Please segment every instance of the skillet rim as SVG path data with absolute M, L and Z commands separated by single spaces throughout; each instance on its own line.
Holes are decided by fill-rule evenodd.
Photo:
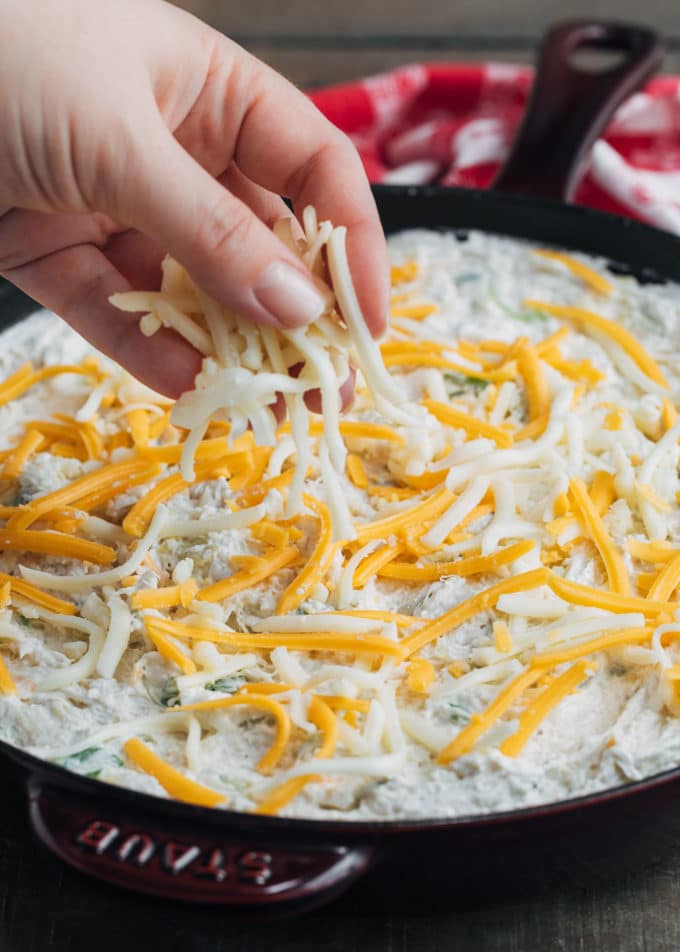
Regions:
M 171 818 L 263 832 L 335 833 L 350 834 L 352 839 L 361 835 L 415 834 L 426 831 L 490 828 L 572 814 L 636 796 L 680 781 L 680 764 L 640 779 L 574 797 L 513 809 L 449 817 L 379 820 L 355 820 L 269 816 L 233 810 L 202 807 L 133 790 L 81 775 L 49 762 L 0 740 L 0 761 L 9 760 L 27 774 L 25 783 L 29 793 L 35 787 L 47 789 L 52 782 L 62 790 L 81 790 L 102 805 L 131 805 L 141 811 L 162 814 Z M 540 233 L 552 222 L 558 220 L 577 230 L 592 224 L 596 246 L 605 245 L 612 235 L 649 243 L 654 248 L 666 248 L 676 267 L 672 274 L 645 264 L 633 266 L 627 260 L 608 254 L 604 247 L 583 253 L 601 256 L 644 283 L 680 282 L 680 237 L 635 220 L 583 206 L 570 205 L 551 199 L 521 194 L 488 190 L 431 186 L 373 185 L 372 190 L 383 220 L 386 204 L 408 202 L 409 206 L 419 199 L 438 207 L 436 218 L 451 207 L 462 206 L 467 216 L 482 208 L 487 215 L 507 214 L 496 228 L 458 222 L 429 225 L 402 224 L 399 230 L 418 227 L 457 232 L 477 230 L 530 241 L 542 239 L 529 237 L 515 222 L 511 212 L 531 213 Z M 40 309 L 40 305 L 10 286 L 0 294 L 0 332 L 6 331 Z M 584 250 L 582 245 L 560 236 L 550 243 L 576 250 Z M 5 323 L 2 312 L 9 306 L 14 315 Z M 392 234 L 396 231 L 388 226 L 385 233 Z

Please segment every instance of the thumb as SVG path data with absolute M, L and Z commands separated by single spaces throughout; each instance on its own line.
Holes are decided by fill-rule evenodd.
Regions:
M 300 261 L 245 204 L 229 192 L 181 147 L 164 125 L 150 145 L 147 133 L 145 147 L 132 164 L 125 181 L 117 188 L 115 215 L 155 240 L 185 267 L 197 284 L 218 301 L 259 324 L 287 329 L 305 324 L 318 318 L 325 308 L 324 297 L 314 286 L 312 276 Z

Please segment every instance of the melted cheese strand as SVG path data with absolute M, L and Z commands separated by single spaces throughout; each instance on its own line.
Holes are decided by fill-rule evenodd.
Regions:
M 610 296 L 613 291 L 613 286 L 604 276 L 582 262 L 564 253 L 546 249 L 536 249 L 532 253 L 539 257 L 559 262 L 580 279 L 592 290 L 601 295 Z
M 488 491 L 490 483 L 490 477 L 482 475 L 473 479 L 465 490 L 425 534 L 420 537 L 422 544 L 428 548 L 437 549 L 449 534 L 462 525 L 479 504 Z
M 0 406 L 2 406 L 19 396 L 32 385 L 33 375 L 33 363 L 27 362 L 14 373 L 4 380 L 0 386 Z
M 9 695 L 13 695 L 17 693 L 17 687 L 11 675 L 3 658 L 0 655 L 0 694 Z
M 219 710 L 237 706 L 251 706 L 264 710 L 275 718 L 277 725 L 277 735 L 274 742 L 268 751 L 261 759 L 258 765 L 258 770 L 263 773 L 271 773 L 283 754 L 290 738 L 291 728 L 290 718 L 282 704 L 269 696 L 249 693 L 245 695 L 237 695 L 180 706 L 176 710 L 198 712 Z
M 242 633 L 188 625 L 147 615 L 144 620 L 147 628 L 178 637 L 227 645 L 233 648 L 249 650 L 272 649 L 281 646 L 294 650 L 324 652 L 329 651 L 356 654 L 383 655 L 398 659 L 402 656 L 399 643 L 381 636 L 361 633 L 326 632 L 311 629 L 303 633 L 280 633 L 274 632 Z
M 328 569 L 337 549 L 337 545 L 332 542 L 333 529 L 329 510 L 321 501 L 305 492 L 302 497 L 305 506 L 313 511 L 319 518 L 319 537 L 311 556 L 307 563 L 290 585 L 284 590 L 277 605 L 277 614 L 287 614 L 295 610 L 308 595 L 314 587 L 323 577 Z
M 45 592 L 25 580 L 0 572 L 0 584 L 9 584 L 13 596 L 17 596 L 21 599 L 44 608 L 55 613 L 64 615 L 75 614 L 77 610 L 75 605 Z
M 535 350 L 528 342 L 519 349 L 518 358 L 518 368 L 524 380 L 529 406 L 529 421 L 533 422 L 540 419 L 548 419 L 550 408 L 550 393 L 545 375 Z
M 469 724 L 440 752 L 436 761 L 441 764 L 447 764 L 470 751 L 478 740 L 511 706 L 524 692 L 542 676 L 544 671 L 530 668 L 525 670 L 502 689 L 485 711 L 472 717 Z
M 242 529 L 258 523 L 269 514 L 267 503 L 258 503 L 257 505 L 239 510 L 219 512 L 214 515 L 200 517 L 196 519 L 188 518 L 181 518 L 169 516 L 163 530 L 162 537 L 186 537 L 197 538 L 207 536 L 211 533 Z
M 130 510 L 125 517 L 122 524 L 125 531 L 130 535 L 139 537 L 143 535 L 156 508 L 170 498 L 186 489 L 190 485 L 180 473 L 174 473 L 159 482 L 142 497 Z M 232 468 L 232 459 L 227 456 L 217 460 L 204 460 L 197 464 L 194 470 L 195 482 L 199 482 L 205 479 L 225 475 L 230 475 Z
M 95 471 L 77 479 L 60 489 L 46 494 L 31 501 L 12 518 L 6 527 L 17 530 L 26 528 L 43 514 L 53 509 L 59 509 L 77 502 L 93 492 L 103 489 L 113 495 L 123 492 L 129 484 L 129 478 L 140 471 L 149 472 L 149 461 L 138 459 L 129 459 L 120 462 L 106 465 Z
M 504 580 L 463 601 L 438 618 L 430 622 L 416 632 L 403 639 L 400 644 L 402 656 L 406 658 L 455 628 L 473 616 L 494 607 L 500 596 L 507 593 L 529 590 L 545 584 L 549 573 L 544 569 L 536 569 Z
M 116 669 L 128 645 L 131 632 L 131 614 L 124 600 L 117 595 L 113 594 L 108 597 L 107 602 L 109 610 L 109 625 L 105 641 L 97 661 L 96 670 L 103 678 L 114 678 Z
M 0 529 L 0 550 L 45 554 L 85 561 L 101 565 L 109 564 L 115 561 L 116 553 L 111 547 L 64 533 L 51 530 L 36 531 L 32 530 L 13 531 L 6 527 Z
M 198 601 L 211 602 L 221 602 L 240 592 L 253 587 L 289 565 L 299 557 L 298 549 L 292 547 L 287 547 L 264 557 L 258 558 L 251 568 L 244 570 L 206 587 L 199 591 L 196 597 Z
M 171 663 L 176 665 L 180 669 L 184 675 L 190 675 L 196 673 L 197 669 L 196 665 L 191 657 L 190 658 L 185 649 L 176 644 L 172 638 L 155 630 L 148 624 L 146 628 L 147 633 L 154 646 L 161 656 Z
M 603 561 L 609 582 L 609 586 L 612 591 L 624 596 L 630 595 L 630 583 L 622 556 L 615 547 L 581 479 L 573 478 L 569 485 L 569 490 L 578 514 L 583 522 L 587 532 L 594 543 Z
M 376 550 L 367 555 L 355 570 L 352 582 L 354 589 L 361 589 L 385 568 L 399 555 L 403 547 L 402 542 L 381 546 Z
M 579 606 L 593 607 L 615 612 L 640 612 L 647 617 L 654 617 L 668 608 L 668 604 L 632 596 L 625 596 L 570 581 L 559 576 L 552 572 L 547 572 L 545 581 L 555 594 L 566 601 Z
M 81 592 L 99 586 L 114 585 L 137 569 L 150 550 L 159 541 L 166 518 L 166 510 L 164 506 L 159 506 L 155 513 L 146 535 L 138 541 L 132 555 L 120 566 L 107 571 L 76 576 L 72 575 L 55 575 L 43 571 L 31 569 L 22 565 L 18 566 L 23 576 L 30 583 L 53 590 L 67 592 Z
M 63 616 L 43 610 L 37 610 L 41 619 L 60 628 L 72 629 L 86 633 L 89 637 L 89 643 L 87 651 L 76 661 L 64 667 L 53 670 L 37 685 L 36 691 L 56 691 L 90 677 L 95 671 L 99 656 L 105 640 L 105 634 L 100 626 L 91 621 L 73 616 Z
M 660 541 L 650 542 L 643 540 L 628 538 L 627 543 L 628 550 L 634 558 L 653 563 L 665 563 L 680 551 L 669 543 L 664 541 Z
M 677 453 L 677 447 L 680 436 L 680 421 L 678 421 L 661 438 L 642 464 L 638 473 L 638 482 L 644 485 L 652 486 L 654 473 L 669 453 Z M 640 499 L 639 502 L 641 514 L 649 537 L 654 540 L 664 539 L 668 530 L 667 520 L 646 500 Z
M 569 694 L 575 690 L 587 675 L 588 665 L 579 661 L 554 681 L 534 700 L 527 707 L 520 716 L 517 731 L 504 740 L 500 747 L 500 751 L 508 757 L 515 757 L 519 755 L 531 736 L 549 713 L 556 706 Z
M 315 753 L 316 758 L 328 758 L 334 754 L 338 739 L 338 722 L 326 698 L 315 694 L 309 703 L 308 716 L 311 722 L 315 724 L 324 735 L 323 745 Z
M 680 552 L 671 559 L 667 561 L 664 567 L 658 575 L 648 592 L 647 598 L 653 600 L 660 602 L 664 602 L 668 600 L 680 583 Z
M 303 776 L 295 776 L 272 788 L 261 798 L 254 812 L 261 815 L 275 815 L 301 792 L 309 783 L 318 782 L 324 778 L 316 773 Z
M 532 668 L 549 668 L 602 651 L 628 644 L 640 644 L 650 640 L 653 632 L 651 628 L 645 627 L 638 628 L 625 628 L 617 631 L 613 631 L 594 639 L 576 644 L 563 650 L 541 653 L 534 656 L 531 660 L 530 664 Z
M 509 448 L 514 443 L 511 435 L 498 427 L 456 409 L 446 404 L 430 399 L 424 399 L 421 404 L 438 420 L 451 427 L 464 430 L 470 437 L 484 437 L 492 440 L 501 448 Z
M 379 569 L 377 575 L 418 583 L 424 583 L 450 576 L 466 576 L 496 571 L 503 566 L 510 564 L 533 549 L 535 545 L 532 540 L 524 540 L 508 546 L 488 556 L 474 556 L 450 562 L 435 562 L 422 565 L 393 561 Z
M 356 541 L 360 544 L 376 539 L 387 540 L 390 535 L 399 533 L 412 526 L 436 517 L 449 505 L 456 499 L 446 488 L 441 488 L 413 507 L 400 510 L 392 515 L 367 523 L 356 526 L 357 534 Z
M 328 266 L 342 315 L 349 329 L 355 350 L 355 358 L 363 374 L 378 409 L 389 418 L 398 419 L 404 422 L 411 422 L 409 417 L 395 410 L 403 400 L 397 386 L 385 369 L 378 346 L 369 333 L 361 311 L 352 280 L 346 253 L 346 227 L 336 227 L 328 239 Z
M 134 610 L 169 608 L 181 606 L 188 609 L 198 592 L 198 584 L 193 578 L 179 584 L 153 589 L 141 589 L 134 592 L 130 600 L 131 606 Z
M 24 434 L 19 443 L 5 461 L 2 471 L 2 479 L 16 479 L 20 474 L 25 464 L 32 455 L 43 447 L 46 441 L 44 436 L 37 430 L 29 428 Z
M 226 803 L 228 799 L 224 795 L 192 780 L 170 765 L 156 754 L 143 742 L 137 738 L 130 738 L 123 746 L 124 753 L 134 765 L 144 772 L 154 777 L 169 795 L 184 802 L 206 807 L 216 807 Z
M 619 323 L 608 319 L 594 312 L 582 308 L 557 305 L 531 299 L 524 301 L 526 306 L 539 311 L 543 311 L 556 317 L 572 321 L 580 325 L 587 330 L 595 330 L 605 335 L 620 347 L 633 361 L 642 372 L 653 381 L 666 389 L 669 385 L 664 375 L 657 364 L 635 337 Z

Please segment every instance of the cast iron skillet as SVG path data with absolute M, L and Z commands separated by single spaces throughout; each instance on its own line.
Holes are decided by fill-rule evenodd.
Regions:
M 680 768 L 594 795 L 534 808 L 448 820 L 372 822 L 297 820 L 206 809 L 148 796 L 81 777 L 0 743 L 5 770 L 27 791 L 32 826 L 43 842 L 67 862 L 86 873 L 130 889 L 179 900 L 271 909 L 299 909 L 327 900 L 377 864 L 382 888 L 403 902 L 405 882 L 422 893 L 441 891 L 452 903 L 462 895 L 484 897 L 499 888 L 506 896 L 587 875 L 606 877 L 650 859 L 677 843 L 680 830 Z M 646 281 L 680 280 L 680 239 L 638 223 L 555 202 L 568 198 L 583 155 L 617 107 L 661 63 L 662 49 L 653 32 L 633 26 L 579 22 L 560 25 L 547 36 L 542 49 L 534 95 L 514 150 L 492 192 L 436 188 L 385 187 L 374 190 L 387 233 L 411 227 L 479 229 L 604 255 L 613 265 Z M 623 52 L 623 63 L 604 72 L 587 74 L 569 63 L 574 49 L 585 44 Z

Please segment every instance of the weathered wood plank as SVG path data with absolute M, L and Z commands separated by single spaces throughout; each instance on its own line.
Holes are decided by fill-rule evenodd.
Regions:
M 454 43 L 469 37 L 514 37 L 536 39 L 552 21 L 565 18 L 595 17 L 634 21 L 645 20 L 667 35 L 680 36 L 680 6 L 676 0 L 656 0 L 643 6 L 636 0 L 570 0 L 567 9 L 563 0 L 511 0 L 431 0 L 426 6 L 407 0 L 344 0 L 340 3 L 320 3 L 316 0 L 251 0 L 247 3 L 236 3 L 225 0 L 179 0 L 179 4 L 230 35 L 254 37 L 289 36 L 406 36 L 449 37 Z

